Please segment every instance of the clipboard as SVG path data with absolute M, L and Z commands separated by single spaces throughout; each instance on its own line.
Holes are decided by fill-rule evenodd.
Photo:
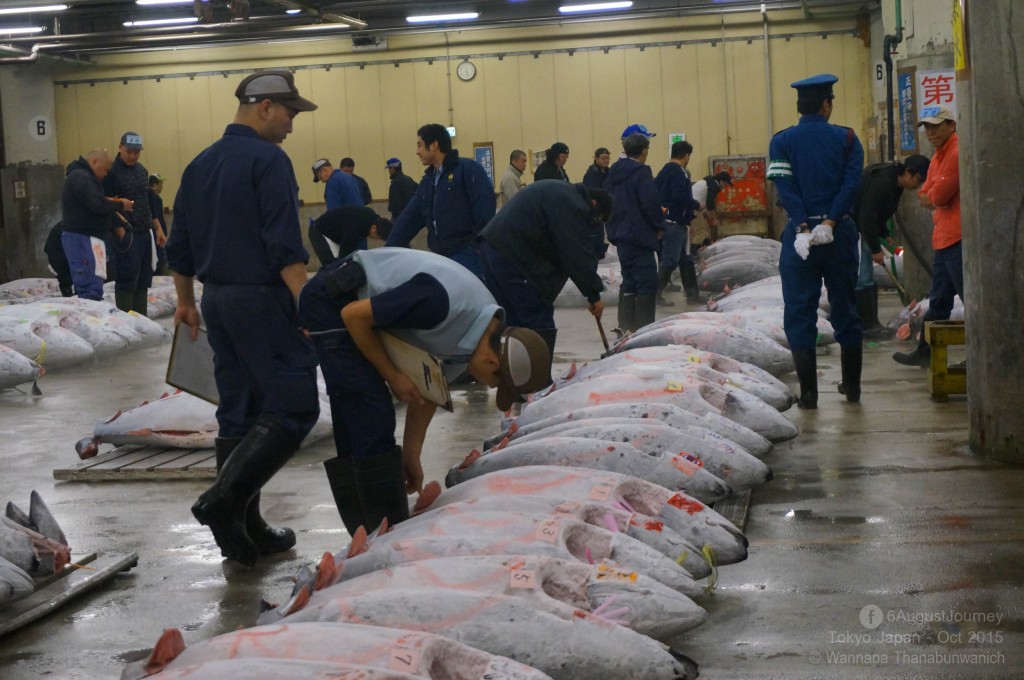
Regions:
M 214 374 L 214 353 L 208 341 L 207 332 L 204 328 L 199 328 L 196 340 L 190 338 L 190 327 L 184 323 L 178 323 L 175 328 L 165 380 L 167 384 L 191 394 L 215 405 L 219 405 L 219 395 Z
M 382 331 L 378 333 L 385 351 L 396 368 L 413 382 L 424 398 L 452 413 L 453 407 L 448 382 L 444 373 L 441 360 L 429 353 L 406 342 L 391 333 Z

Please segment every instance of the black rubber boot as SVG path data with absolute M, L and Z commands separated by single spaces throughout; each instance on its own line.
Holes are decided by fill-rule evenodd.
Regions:
M 289 528 L 274 528 L 267 524 L 260 511 L 260 501 L 261 495 L 258 491 L 249 503 L 246 509 L 246 533 L 259 550 L 261 555 L 286 551 L 295 546 L 296 542 L 296 537 L 293 530 Z M 242 439 L 236 438 L 226 438 L 218 437 L 215 441 L 217 469 L 219 472 Z
M 192 507 L 192 513 L 201 524 L 209 526 L 224 557 L 253 566 L 261 552 L 246 531 L 246 511 L 250 502 L 259 491 L 290 458 L 299 446 L 298 438 L 274 415 L 261 415 L 252 428 L 228 457 L 213 486 L 201 495 Z
M 629 330 L 635 331 L 655 321 L 656 305 L 656 294 L 649 294 L 639 295 L 635 296 L 634 326 Z
M 549 329 L 545 329 L 535 330 L 535 332 L 543 338 L 548 347 L 551 359 L 553 360 L 556 341 L 558 332 L 558 328 L 551 328 Z
M 73 286 L 69 285 L 70 286 L 59 286 L 62 297 L 70 297 L 74 295 Z
M 119 291 L 115 290 L 115 304 L 118 309 L 125 312 L 131 312 L 134 300 L 134 291 Z
M 620 293 L 620 297 L 618 315 L 619 324 L 618 329 L 620 337 L 628 331 L 632 331 L 636 329 L 636 300 L 637 296 L 634 294 L 624 294 Z
M 856 310 L 861 320 L 864 338 L 872 340 L 885 339 L 892 336 L 893 332 L 881 324 L 878 319 L 878 290 L 876 285 L 869 288 L 855 291 Z
M 816 409 L 818 396 L 816 364 L 816 355 L 814 350 L 791 350 L 799 382 L 801 394 L 797 404 L 800 408 L 809 409 Z
M 691 303 L 702 302 L 695 265 L 691 257 L 684 254 L 681 257 L 679 268 L 683 289 L 686 295 L 687 301 Z
M 386 516 L 390 526 L 409 518 L 409 510 L 400 447 L 396 446 L 391 452 L 362 459 L 344 458 L 328 459 L 324 464 L 334 498 L 344 525 L 351 536 L 361 525 L 369 532 L 375 530 Z
M 861 381 L 863 350 L 862 346 L 848 347 L 842 346 L 841 351 L 841 366 L 842 380 L 838 386 L 839 393 L 845 395 L 848 402 L 859 402 L 861 394 Z
M 930 348 L 923 336 L 923 332 L 917 348 L 911 353 L 897 352 L 893 354 L 893 359 L 898 363 L 908 366 L 914 366 L 922 368 L 929 368 L 931 361 L 931 355 Z
M 132 311 L 134 311 L 142 317 L 147 317 L 148 311 L 148 289 L 140 289 L 142 290 L 137 290 L 132 293 Z
M 675 304 L 663 297 L 663 295 L 670 280 L 673 270 L 661 266 L 658 271 L 658 287 L 656 297 L 656 304 L 660 307 L 671 307 Z

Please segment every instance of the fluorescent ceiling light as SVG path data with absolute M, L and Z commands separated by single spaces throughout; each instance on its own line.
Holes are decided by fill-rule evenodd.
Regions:
M 300 9 L 287 9 L 285 13 L 291 15 L 298 14 L 303 11 Z
M 183 4 L 193 4 L 194 0 L 136 0 L 136 4 L 142 6 L 174 5 Z
M 406 20 L 410 23 L 433 23 L 455 21 L 473 20 L 478 18 L 479 14 L 475 12 L 470 12 L 466 13 L 460 13 L 433 15 L 408 16 Z
M 60 11 L 68 9 L 68 5 L 64 4 L 51 5 L 30 7 L 19 7 L 0 9 L 0 15 L 15 14 L 49 12 Z
M 181 18 L 155 19 L 150 20 L 130 21 L 123 22 L 123 26 L 128 27 L 137 27 L 152 26 L 169 25 L 193 23 L 199 22 L 197 17 L 183 17 Z
M 43 27 L 0 27 L 0 35 L 31 34 L 39 33 L 45 30 Z
M 559 8 L 559 12 L 564 13 L 575 13 L 605 11 L 621 9 L 628 9 L 632 7 L 633 1 L 623 1 L 621 2 L 610 2 L 570 5 L 564 5 Z

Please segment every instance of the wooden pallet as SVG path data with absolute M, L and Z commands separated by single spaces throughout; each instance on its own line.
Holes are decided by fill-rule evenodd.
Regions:
M 54 478 L 61 481 L 96 481 L 180 480 L 211 479 L 216 477 L 216 464 L 214 449 L 188 449 L 134 445 L 124 445 L 66 468 L 53 469 Z
M 713 504 L 712 508 L 735 525 L 740 531 L 744 531 L 745 525 L 749 515 L 749 509 L 752 496 L 752 489 L 747 489 L 736 493 Z
M 126 571 L 137 565 L 138 557 L 136 553 L 122 554 L 103 554 L 91 553 L 84 556 L 73 556 L 72 561 L 76 566 L 68 565 L 61 574 L 37 579 L 35 592 L 24 599 L 19 600 L 0 610 L 0 638 L 14 632 L 54 611 L 70 601 L 83 595 L 110 580 L 119 572 Z

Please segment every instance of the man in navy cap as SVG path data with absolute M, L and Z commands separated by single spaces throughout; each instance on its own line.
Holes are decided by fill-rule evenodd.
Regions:
M 534 180 L 539 181 L 547 179 L 553 179 L 568 182 L 570 181 L 564 168 L 569 155 L 569 148 L 564 142 L 556 142 L 545 152 L 546 156 L 546 160 L 539 165 L 534 172 Z
M 864 156 L 862 146 L 851 128 L 829 124 L 835 97 L 831 86 L 839 80 L 832 74 L 820 74 L 791 84 L 798 91 L 797 108 L 801 116 L 798 124 L 776 134 L 770 142 L 768 178 L 774 182 L 789 220 L 783 234 L 779 267 L 782 280 L 784 303 L 784 327 L 794 360 L 801 390 L 799 406 L 810 409 L 817 408 L 817 380 L 816 365 L 817 311 L 822 283 L 827 287 L 830 304 L 830 320 L 841 348 L 842 381 L 838 389 L 851 402 L 859 401 L 862 358 L 862 326 L 855 310 L 853 289 L 858 269 L 858 232 L 850 213 L 853 197 L 859 185 Z
M 399 216 L 415 194 L 418 184 L 410 177 L 404 174 L 401 160 L 396 157 L 392 157 L 386 161 L 386 169 L 390 177 L 388 209 L 393 220 Z

